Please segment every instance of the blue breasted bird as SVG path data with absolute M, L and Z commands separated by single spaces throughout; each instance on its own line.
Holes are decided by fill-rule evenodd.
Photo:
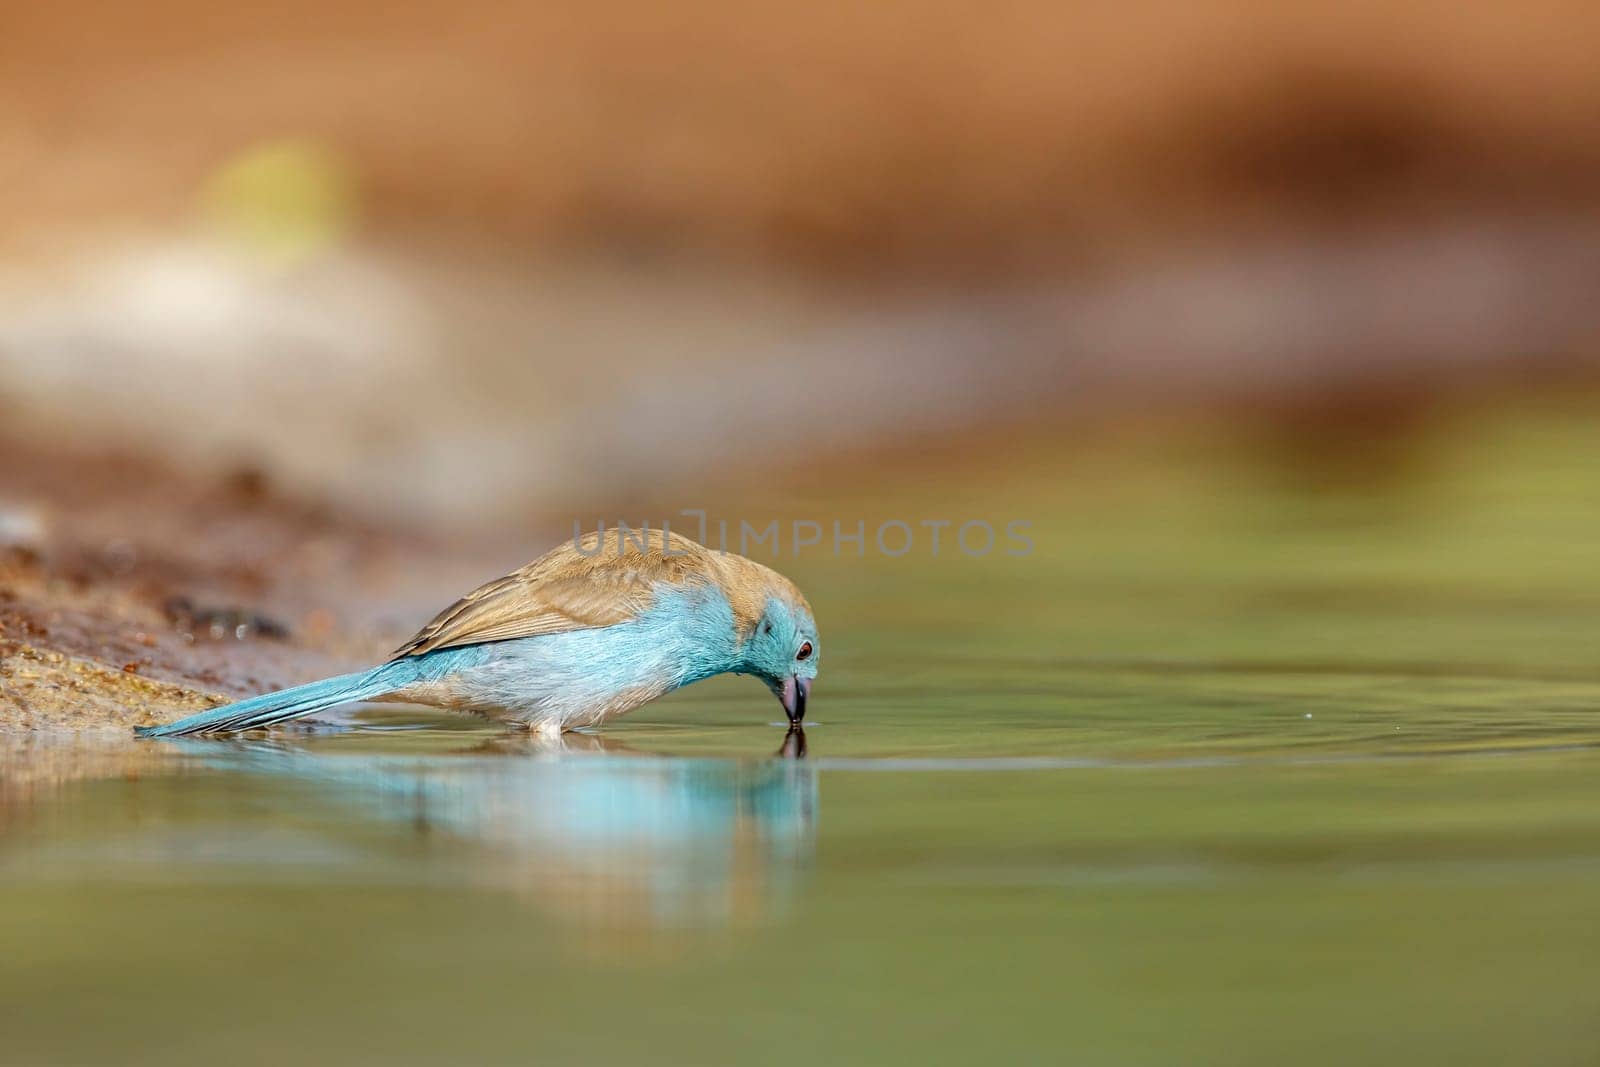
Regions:
M 143 738 L 233 732 L 268 727 L 350 702 L 391 701 L 473 712 L 549 734 L 598 725 L 680 687 L 728 671 L 758 677 L 778 696 L 792 725 L 800 725 L 818 665 L 819 645 L 812 609 L 794 584 L 769 568 L 734 554 L 716 552 L 676 534 L 592 532 L 563 544 L 511 574 L 478 588 L 436 616 L 386 662 L 374 668 L 255 697 L 164 725 L 137 729 Z

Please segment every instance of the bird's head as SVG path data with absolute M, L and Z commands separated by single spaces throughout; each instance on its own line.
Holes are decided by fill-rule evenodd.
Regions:
M 737 670 L 760 678 L 779 699 L 791 723 L 798 725 L 803 719 L 812 683 L 817 674 L 820 649 L 817 628 L 809 605 L 796 587 L 784 577 L 756 564 L 749 565 L 760 570 L 751 574 L 755 581 L 747 588 L 748 624 L 739 648 Z

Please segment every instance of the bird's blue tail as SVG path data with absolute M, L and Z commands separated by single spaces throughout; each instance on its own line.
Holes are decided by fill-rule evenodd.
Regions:
M 249 730 L 288 721 L 345 703 L 371 699 L 394 691 L 416 680 L 416 672 L 403 661 L 394 661 L 368 671 L 334 677 L 244 700 L 163 725 L 135 728 L 137 737 L 154 738 Z

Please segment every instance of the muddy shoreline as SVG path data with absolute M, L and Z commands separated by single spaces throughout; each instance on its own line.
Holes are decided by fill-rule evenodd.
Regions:
M 101 454 L 70 455 L 10 440 L 0 443 L 0 699 L 0 734 L 49 730 L 124 729 L 377 660 L 415 624 L 409 600 L 423 601 L 421 560 L 436 561 L 441 548 L 416 530 L 352 518 L 278 494 L 258 471 L 237 471 L 223 479 L 205 479 L 159 463 Z

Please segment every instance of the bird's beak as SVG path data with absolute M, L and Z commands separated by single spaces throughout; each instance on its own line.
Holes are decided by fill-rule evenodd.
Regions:
M 804 717 L 812 679 L 804 679 L 793 675 L 784 680 L 779 694 L 780 700 L 791 724 L 799 725 Z
M 777 754 L 778 758 L 791 759 L 801 759 L 807 755 L 807 743 L 804 729 L 799 724 L 794 724 L 789 727 Z

